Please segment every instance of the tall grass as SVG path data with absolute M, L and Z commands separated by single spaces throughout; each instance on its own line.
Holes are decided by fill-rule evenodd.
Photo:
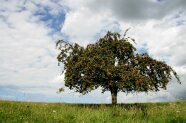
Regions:
M 22 102 L 0 101 L 0 123 L 186 123 L 186 102 L 164 103 L 152 103 L 130 104 L 119 104 L 114 106 L 101 104 L 102 105 L 86 104 L 74 104 L 52 103 L 44 103 Z

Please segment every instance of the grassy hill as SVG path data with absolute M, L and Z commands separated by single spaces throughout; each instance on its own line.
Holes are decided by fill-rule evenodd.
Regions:
M 2 101 L 0 101 L 0 123 L 186 123 L 186 102 L 159 103 L 151 103 L 129 104 L 119 104 L 115 106 L 100 104 L 102 105 L 92 104 L 74 104 L 52 103 L 44 103 L 24 102 Z

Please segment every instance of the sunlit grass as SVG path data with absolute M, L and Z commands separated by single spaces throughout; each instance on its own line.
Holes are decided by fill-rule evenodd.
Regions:
M 0 101 L 0 123 L 186 123 L 186 102 L 161 103 L 152 103 L 130 104 L 119 104 L 114 106 L 101 104 L 102 105 L 80 104 L 74 104 L 52 103 L 44 103 L 22 102 Z

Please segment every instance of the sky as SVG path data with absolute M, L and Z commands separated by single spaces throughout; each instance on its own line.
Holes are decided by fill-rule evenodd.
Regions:
M 41 102 L 56 102 L 79 103 L 111 103 L 111 97 L 110 92 L 101 93 L 101 88 L 98 89 L 86 95 L 82 95 L 66 88 L 64 85 L 64 76 L 61 72 L 64 66 L 59 66 L 56 58 L 59 51 L 54 47 L 57 40 L 62 39 L 85 46 L 90 43 L 94 43 L 101 37 L 105 35 L 107 31 L 117 32 L 123 34 L 126 29 L 130 28 L 128 35 L 136 40 L 135 46 L 139 52 L 146 52 L 152 57 L 164 61 L 173 67 L 179 75 L 182 83 L 181 85 L 176 82 L 174 77 L 167 86 L 167 90 L 160 90 L 159 92 L 155 92 L 132 94 L 118 93 L 118 103 L 154 102 L 162 102 L 182 100 L 186 99 L 186 34 L 186 0 L 99 0 L 16 0 L 1 0 L 0 9 L 0 100 L 32 101 Z M 65 87 L 65 92 L 59 94 L 57 92 L 60 87 Z

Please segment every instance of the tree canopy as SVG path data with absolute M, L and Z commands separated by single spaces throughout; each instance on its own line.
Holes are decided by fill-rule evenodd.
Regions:
M 55 44 L 60 51 L 57 58 L 58 62 L 64 64 L 65 84 L 69 89 L 73 89 L 77 92 L 85 94 L 101 86 L 103 94 L 106 91 L 110 91 L 112 96 L 112 104 L 117 104 L 117 93 L 120 92 L 130 93 L 131 92 L 138 92 L 159 91 L 160 88 L 166 89 L 166 86 L 173 76 L 174 76 L 180 84 L 179 78 L 177 74 L 172 68 L 164 62 L 156 60 L 151 57 L 146 53 L 141 54 L 137 52 L 132 42 L 134 42 L 134 38 L 126 37 L 127 30 L 123 36 L 117 33 L 108 32 L 104 37 L 100 38 L 97 42 L 93 44 L 88 44 L 85 48 L 76 43 L 73 44 L 60 40 Z

